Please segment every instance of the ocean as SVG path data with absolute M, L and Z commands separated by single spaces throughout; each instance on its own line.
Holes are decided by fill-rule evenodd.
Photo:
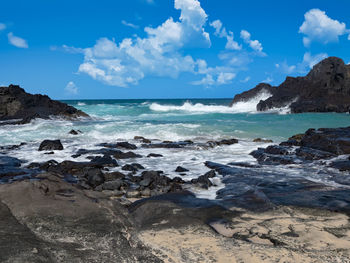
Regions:
M 81 119 L 77 121 L 72 121 L 60 119 L 44 120 L 35 120 L 28 124 L 1 126 L 0 131 L 0 145 L 7 145 L 25 142 L 30 143 L 10 155 L 31 162 L 41 162 L 53 159 L 59 162 L 65 160 L 86 161 L 86 155 L 75 159 L 71 156 L 79 149 L 100 149 L 99 143 L 122 141 L 137 142 L 133 140 L 134 136 L 142 136 L 153 140 L 166 141 L 176 141 L 191 140 L 197 142 L 204 142 L 229 138 L 238 138 L 240 143 L 232 145 L 205 149 L 196 147 L 187 149 L 147 149 L 139 147 L 135 152 L 145 156 L 152 152 L 162 154 L 164 158 L 143 158 L 137 161 L 148 169 L 161 170 L 169 177 L 179 176 L 174 171 L 177 166 L 182 166 L 191 170 L 182 178 L 189 181 L 208 171 L 203 162 L 210 161 L 225 164 L 232 162 L 244 162 L 253 164 L 257 162 L 249 153 L 259 147 L 266 147 L 272 143 L 254 143 L 253 139 L 258 138 L 271 139 L 275 144 L 285 140 L 292 135 L 305 132 L 308 128 L 333 127 L 341 127 L 350 126 L 350 114 L 320 113 L 288 114 L 288 108 L 274 110 L 262 113 L 255 110 L 258 100 L 241 103 L 228 107 L 232 99 L 169 99 L 165 100 L 70 100 L 65 102 L 89 114 L 93 119 Z M 265 168 L 290 177 L 300 176 L 315 181 L 334 186 L 340 185 L 330 179 L 326 172 L 316 171 L 318 167 L 292 166 L 277 166 Z M 45 139 L 60 139 L 65 147 L 64 151 L 56 151 L 54 156 L 37 151 L 39 144 Z M 224 186 L 218 176 L 214 186 L 208 190 L 198 189 L 192 189 L 198 196 L 212 199 L 216 197 L 216 192 Z M 76 136 L 68 134 L 71 129 L 79 130 L 83 133 Z

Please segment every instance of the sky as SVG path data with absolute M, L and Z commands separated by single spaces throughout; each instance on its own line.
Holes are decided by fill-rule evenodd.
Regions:
M 231 98 L 236 94 L 254 87 L 261 82 L 279 85 L 288 76 L 303 76 L 319 61 L 329 56 L 339 56 L 347 65 L 350 61 L 350 0 L 266 1 L 256 0 L 244 1 L 222 0 L 81 0 L 1 0 L 0 8 L 0 85 L 18 84 L 28 92 L 46 94 L 55 99 L 140 99 L 163 98 Z

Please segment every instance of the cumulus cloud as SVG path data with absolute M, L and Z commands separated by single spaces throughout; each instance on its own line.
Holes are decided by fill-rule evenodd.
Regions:
M 7 36 L 8 36 L 8 40 L 10 44 L 19 48 L 28 48 L 28 46 L 27 41 L 22 38 L 16 36 L 15 37 L 11 31 Z
M 217 55 L 221 61 L 221 66 L 208 66 L 206 60 L 199 58 L 194 58 L 189 52 L 194 49 L 211 47 L 210 35 L 205 29 L 207 25 L 208 16 L 198 0 L 174 0 L 174 8 L 180 11 L 180 16 L 176 18 L 170 17 L 158 26 L 144 28 L 145 36 L 141 37 L 137 35 L 117 41 L 113 39 L 103 38 L 98 39 L 92 47 L 82 49 L 63 45 L 64 50 L 71 53 L 80 53 L 84 54 L 84 60 L 79 67 L 79 72 L 87 74 L 94 79 L 111 86 L 126 87 L 137 84 L 147 76 L 156 76 L 177 78 L 182 72 L 190 73 L 199 79 L 190 84 L 208 86 L 229 84 L 235 79 L 237 72 L 246 68 L 247 64 L 251 62 L 254 56 L 264 56 L 260 42 L 256 40 L 246 39 L 254 51 L 248 52 L 242 49 L 242 45 L 235 41 L 232 31 L 227 31 L 220 20 L 216 20 L 209 24 L 215 29 L 214 35 L 227 40 L 224 50 Z M 129 26 L 126 21 L 121 23 Z
M 129 27 L 136 29 L 140 28 L 139 27 L 139 26 L 132 23 L 130 23 L 124 20 L 122 20 L 121 23 L 126 26 Z
M 6 25 L 4 23 L 0 23 L 0 31 L 5 30 L 6 29 Z
M 70 81 L 66 86 L 64 90 L 65 90 L 65 92 L 69 95 L 77 95 L 78 93 L 78 88 L 73 81 Z
M 229 31 L 228 33 L 226 29 L 220 20 L 216 20 L 210 23 L 210 24 L 215 30 L 215 35 L 221 38 L 226 38 L 227 40 L 227 42 L 225 48 L 231 50 L 241 50 L 242 48 L 242 46 L 237 43 L 239 42 L 234 41 L 234 37 L 233 32 Z
M 263 51 L 263 48 L 261 43 L 257 40 L 253 40 L 251 39 L 251 35 L 248 31 L 244 30 L 241 30 L 240 35 L 240 36 L 244 41 L 247 44 L 255 51 L 260 54 L 265 56 L 266 55 Z
M 183 47 L 190 47 L 194 45 L 197 47 L 209 47 L 211 43 L 209 35 L 204 29 L 207 19 L 207 15 L 200 5 L 199 0 L 175 0 L 175 8 L 181 11 L 180 17 L 177 22 L 171 17 L 162 24 L 157 27 L 147 27 L 144 29 L 147 35 L 145 38 L 136 37 L 132 38 L 126 38 L 117 44 L 114 40 L 103 38 L 99 39 L 93 47 L 84 49 L 84 61 L 79 68 L 79 72 L 85 73 L 89 75 L 93 78 L 109 85 L 124 87 L 137 83 L 147 75 L 158 76 L 166 76 L 175 78 L 182 72 L 190 72 L 195 73 L 195 69 L 197 65 L 196 61 L 189 55 L 184 55 L 182 51 Z
M 345 34 L 349 34 L 350 32 L 346 27 L 346 24 L 333 19 L 327 16 L 326 12 L 319 9 L 312 9 L 304 14 L 305 19 L 303 23 L 299 28 L 299 32 L 305 35 L 303 39 L 304 46 L 308 47 L 312 41 L 316 41 L 325 44 L 332 42 L 338 42 L 340 36 Z M 348 38 L 350 41 L 350 34 Z

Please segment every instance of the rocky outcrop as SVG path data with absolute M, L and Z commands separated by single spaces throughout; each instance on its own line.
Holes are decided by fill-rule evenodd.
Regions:
M 58 116 L 67 118 L 88 117 L 87 114 L 73 107 L 58 101 L 52 100 L 47 96 L 38 94 L 34 95 L 27 93 L 23 89 L 16 85 L 11 85 L 7 87 L 0 87 L 0 124 L 21 124 L 30 122 L 32 119 L 37 118 L 47 119 L 53 116 Z
M 342 59 L 335 57 L 328 57 L 313 67 L 313 69 L 304 77 L 287 77 L 285 81 L 278 87 L 272 87 L 267 84 L 260 84 L 253 89 L 237 95 L 232 102 L 232 104 L 242 101 L 247 101 L 253 99 L 260 93 L 265 90 L 271 93 L 271 97 L 265 100 L 261 100 L 257 105 L 257 111 L 265 111 L 274 108 L 280 108 L 290 105 L 291 113 L 314 112 L 349 112 L 350 108 L 350 66 L 345 64 Z

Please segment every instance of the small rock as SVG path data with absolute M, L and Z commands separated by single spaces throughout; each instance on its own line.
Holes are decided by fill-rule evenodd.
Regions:
M 183 173 L 184 172 L 188 172 L 189 170 L 180 166 L 178 166 L 175 171 L 176 172 Z
M 141 141 L 143 143 L 151 143 L 151 140 L 145 138 L 141 136 L 135 136 L 134 139 L 135 140 Z
M 118 180 L 108 181 L 103 183 L 102 185 L 102 189 L 105 190 L 119 190 L 120 188 L 124 183 L 121 179 L 116 179 Z
M 64 149 L 62 144 L 60 140 L 44 140 L 40 145 L 38 150 L 41 151 L 47 151 L 58 150 L 62 150 Z
M 152 179 L 148 177 L 149 178 L 146 178 L 139 182 L 140 186 L 146 187 L 150 185 L 153 180 Z
M 82 133 L 80 130 L 76 130 L 72 129 L 69 133 L 69 134 L 74 135 L 78 135 Z
M 118 179 L 124 179 L 125 177 L 126 176 L 122 173 L 117 171 L 116 172 L 108 173 L 104 174 L 105 180 L 106 181 L 112 181 Z
M 159 154 L 151 153 L 146 157 L 150 158 L 151 157 L 156 157 L 154 158 L 159 157 L 163 157 L 163 155 Z
M 114 158 L 119 159 L 127 159 L 136 158 L 140 158 L 143 156 L 133 153 L 135 152 L 127 152 L 125 153 L 121 152 L 117 152 L 119 153 L 115 153 L 113 156 Z

